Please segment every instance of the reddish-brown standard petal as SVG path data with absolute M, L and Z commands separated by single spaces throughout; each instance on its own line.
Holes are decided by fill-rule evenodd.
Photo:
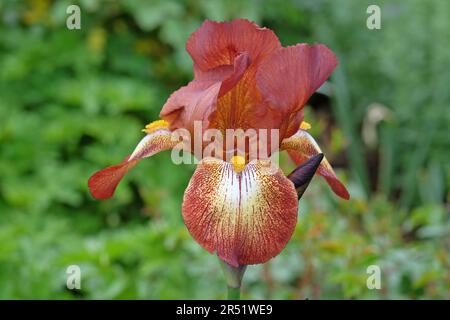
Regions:
M 297 194 L 292 182 L 286 178 L 278 168 L 271 167 L 269 161 L 256 161 L 249 164 L 239 173 L 234 172 L 232 164 L 211 158 L 206 158 L 198 166 L 185 193 L 182 210 L 184 221 L 193 238 L 207 250 L 212 253 L 216 252 L 220 258 L 233 266 L 263 263 L 280 253 L 291 237 L 296 224 L 298 203 Z
M 164 105 L 160 113 L 161 118 L 171 123 L 170 129 L 173 130 L 180 128 L 192 129 L 195 121 L 202 121 L 203 127 L 207 130 L 209 123 L 209 116 L 216 110 L 217 104 L 217 99 L 228 92 L 239 82 L 249 65 L 249 58 L 247 53 L 243 53 L 234 58 L 234 64 L 220 66 L 205 72 L 196 72 L 195 79 L 186 86 L 181 88 L 173 93 Z
M 226 129 L 271 128 L 277 127 L 280 119 L 279 115 L 275 115 L 271 110 L 267 110 L 267 106 L 261 103 L 261 98 L 256 86 L 255 74 L 258 67 L 262 62 L 281 46 L 277 37 L 270 29 L 260 27 L 254 23 L 243 19 L 237 19 L 230 22 L 217 22 L 207 21 L 196 31 L 192 34 L 187 43 L 186 48 L 194 62 L 194 68 L 196 75 L 213 70 L 232 63 L 233 58 L 243 53 L 247 53 L 250 61 L 250 65 L 238 83 L 218 99 L 216 110 L 209 115 L 210 126 L 220 130 L 224 133 Z
M 171 133 L 168 129 L 160 128 L 146 135 L 137 146 L 132 154 L 126 158 L 123 162 L 117 165 L 106 168 L 97 172 L 91 176 L 88 182 L 88 185 L 92 195 L 98 199 L 107 199 L 112 197 L 117 186 L 125 174 L 136 165 L 139 160 L 143 158 L 149 157 L 161 151 L 173 148 L 178 142 L 171 139 Z
M 282 141 L 281 146 L 281 150 L 287 150 L 289 154 L 296 164 L 299 165 L 313 156 L 322 153 L 321 149 L 311 135 L 310 135 L 305 131 L 300 129 L 296 134 Z M 328 160 L 324 157 L 317 171 L 318 174 L 324 177 L 334 192 L 334 193 L 343 198 L 348 200 L 350 196 L 344 185 L 340 182 L 335 173 Z
M 332 72 L 338 63 L 337 59 L 331 50 L 323 45 L 317 45 L 299 44 L 297 45 L 278 49 L 262 63 L 257 72 L 256 77 L 257 86 L 261 93 L 263 101 L 273 109 L 277 110 L 284 115 L 284 120 L 280 125 L 280 132 L 283 137 L 288 137 L 295 133 L 300 124 L 303 117 L 301 111 L 310 96 L 322 85 Z
M 215 82 L 220 81 L 222 82 L 220 91 L 218 95 L 220 97 L 222 96 L 234 87 L 238 82 L 246 71 L 250 64 L 250 59 L 248 53 L 244 52 L 236 56 L 232 65 L 223 65 L 209 70 L 205 72 L 196 70 L 194 79 L 197 81 L 210 81 Z
M 207 120 L 212 111 L 216 108 L 217 99 L 221 86 L 221 82 L 203 81 L 192 81 L 186 86 L 179 89 L 172 94 L 164 105 L 160 113 L 161 118 L 171 123 L 170 127 L 172 131 L 182 127 L 192 131 L 194 126 L 194 121 L 202 121 L 203 124 L 207 124 Z
M 254 23 L 244 19 L 236 19 L 229 22 L 215 22 L 207 20 L 189 38 L 186 45 L 186 49 L 192 58 L 196 72 L 207 71 L 214 68 L 225 65 L 232 65 L 236 56 L 244 52 L 248 53 L 250 60 L 252 64 L 258 64 L 275 50 L 281 47 L 279 40 L 271 30 L 266 28 L 261 28 Z
M 323 45 L 317 45 L 299 44 L 297 45 L 279 49 L 263 62 L 259 68 L 256 76 L 257 86 L 260 91 L 265 101 L 286 113 L 291 113 L 297 111 L 302 108 L 308 99 L 326 80 L 337 65 L 337 59 L 331 50 Z
M 185 128 L 192 130 L 193 121 L 200 120 L 203 124 L 204 129 L 211 127 L 223 130 L 230 128 L 249 127 L 249 110 L 256 111 L 259 99 L 256 89 L 255 74 L 258 65 L 275 50 L 281 47 L 276 35 L 269 29 L 261 28 L 254 23 L 243 19 L 237 19 L 230 22 L 217 22 L 207 21 L 189 37 L 186 47 L 194 63 L 194 69 L 195 79 L 185 87 L 178 90 L 171 96 L 163 107 L 160 117 L 171 122 L 171 129 Z

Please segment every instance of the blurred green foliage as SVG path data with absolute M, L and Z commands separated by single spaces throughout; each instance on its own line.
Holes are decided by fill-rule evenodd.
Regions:
M 147 122 L 157 118 L 161 107 L 168 95 L 192 77 L 190 60 L 184 49 L 185 40 L 205 19 L 224 20 L 240 17 L 248 18 L 274 30 L 284 45 L 306 42 L 326 43 L 339 55 L 340 63 L 332 78 L 331 103 L 306 111 L 307 120 L 313 124 L 312 134 L 319 139 L 328 157 L 349 187 L 352 199 L 346 203 L 332 195 L 322 180 L 316 177 L 301 202 L 299 222 L 293 239 L 282 253 L 267 264 L 249 267 L 244 282 L 244 298 L 332 299 L 343 298 L 450 298 L 450 253 L 448 201 L 450 180 L 449 160 L 450 46 L 450 2 L 437 0 L 367 1 L 274 1 L 183 0 L 78 1 L 82 14 L 82 30 L 68 30 L 65 25 L 67 6 L 74 1 L 21 1 L 3 0 L 0 6 L 0 298 L 77 299 L 224 298 L 224 283 L 217 261 L 194 242 L 183 225 L 180 210 L 183 192 L 195 167 L 172 165 L 169 153 L 159 154 L 141 164 L 127 176 L 113 199 L 104 202 L 94 201 L 87 191 L 87 178 L 96 170 L 121 161 L 141 137 L 140 130 Z M 376 3 L 382 7 L 382 30 L 373 31 L 366 28 L 367 6 Z M 82 271 L 81 291 L 66 290 L 66 267 L 78 264 Z M 372 264 L 380 265 L 382 272 L 382 290 L 368 290 L 366 268 Z M 287 172 L 293 165 L 283 156 L 283 167 Z

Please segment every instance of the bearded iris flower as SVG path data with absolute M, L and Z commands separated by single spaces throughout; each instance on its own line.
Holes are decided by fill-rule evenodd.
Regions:
M 230 22 L 217 22 L 207 21 L 191 35 L 185 46 L 193 61 L 194 79 L 171 95 L 160 112 L 161 119 L 146 126 L 145 136 L 130 155 L 121 163 L 95 173 L 89 180 L 89 187 L 94 198 L 103 199 L 111 197 L 123 176 L 142 159 L 175 147 L 178 142 L 170 138 L 176 129 L 184 129 L 193 133 L 195 121 L 200 121 L 203 129 L 216 129 L 223 133 L 228 129 L 258 129 L 279 130 L 279 141 L 268 141 L 266 146 L 270 153 L 286 150 L 296 162 L 302 165 L 287 177 L 277 168 L 269 174 L 265 169 L 273 164 L 267 159 L 254 159 L 250 161 L 246 156 L 234 155 L 230 160 L 220 156 L 201 159 L 184 194 L 182 213 L 185 224 L 193 238 L 209 252 L 214 253 L 231 268 L 239 268 L 246 265 L 263 263 L 280 253 L 292 236 L 297 220 L 298 201 L 315 172 L 324 177 L 335 193 L 345 199 L 350 198 L 347 190 L 338 179 L 328 161 L 323 156 L 319 147 L 307 130 L 309 125 L 303 121 L 303 109 L 308 99 L 328 78 L 337 64 L 337 60 L 332 51 L 322 44 L 299 44 L 283 48 L 271 29 L 261 28 L 248 20 L 238 19 Z

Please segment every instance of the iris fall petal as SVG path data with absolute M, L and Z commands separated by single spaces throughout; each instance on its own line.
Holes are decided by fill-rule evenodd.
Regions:
M 171 139 L 171 131 L 165 128 L 160 128 L 146 135 L 137 146 L 131 155 L 126 158 L 122 163 L 114 166 L 108 167 L 93 174 L 88 181 L 88 186 L 94 198 L 99 199 L 107 199 L 112 197 L 117 186 L 125 174 L 136 165 L 139 160 L 153 155 L 161 151 L 173 148 L 178 142 Z
M 297 193 L 292 182 L 284 176 L 280 169 L 271 167 L 269 161 L 255 161 L 247 164 L 243 171 L 236 173 L 233 169 L 232 164 L 211 158 L 206 158 L 198 166 L 185 193 L 182 210 L 184 221 L 193 238 L 209 252 L 216 252 L 220 258 L 233 266 L 263 263 L 275 256 L 283 249 L 291 237 L 296 224 L 298 203 Z

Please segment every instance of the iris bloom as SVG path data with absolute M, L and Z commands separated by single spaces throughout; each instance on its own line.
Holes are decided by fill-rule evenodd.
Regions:
M 185 46 L 193 61 L 194 79 L 171 95 L 160 112 L 161 119 L 146 126 L 146 134 L 133 152 L 121 163 L 95 173 L 89 180 L 89 187 L 94 198 L 103 199 L 111 197 L 122 177 L 143 158 L 149 157 L 161 151 L 172 149 L 178 142 L 171 139 L 172 131 L 182 128 L 194 132 L 194 121 L 200 121 L 204 130 L 213 128 L 223 132 L 227 129 L 279 129 L 279 142 L 268 146 L 269 152 L 286 150 L 300 163 L 305 163 L 287 178 L 279 168 L 269 174 L 264 169 L 271 165 L 270 160 L 260 159 L 248 160 L 246 156 L 233 156 L 229 161 L 224 157 L 205 158 L 200 161 L 185 192 L 182 208 L 183 219 L 191 235 L 201 246 L 233 267 L 263 263 L 280 253 L 292 236 L 297 220 L 298 200 L 315 171 L 325 179 L 335 193 L 345 199 L 349 198 L 348 192 L 338 179 L 329 163 L 322 155 L 318 145 L 306 130 L 308 126 L 303 120 L 303 108 L 309 98 L 328 78 L 337 64 L 337 60 L 332 51 L 323 45 L 299 44 L 282 48 L 277 37 L 270 29 L 262 28 L 247 20 L 240 19 L 229 22 L 217 22 L 207 21 L 191 35 Z M 272 145 L 278 145 L 280 150 L 274 150 Z

